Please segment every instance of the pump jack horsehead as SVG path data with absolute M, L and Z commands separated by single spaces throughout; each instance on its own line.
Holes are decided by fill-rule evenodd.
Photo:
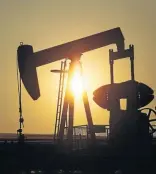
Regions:
M 121 117 L 123 114 L 119 107 L 119 103 L 118 100 L 123 97 L 127 98 L 128 106 L 127 113 L 131 113 L 131 111 L 138 111 L 138 108 L 149 103 L 153 98 L 153 90 L 145 85 L 141 86 L 143 84 L 134 81 L 134 63 L 133 46 L 126 50 L 125 51 L 124 37 L 122 33 L 120 28 L 116 28 L 109 30 L 93 35 L 70 42 L 60 45 L 56 46 L 36 52 L 33 52 L 33 47 L 30 45 L 20 45 L 17 51 L 18 57 L 18 61 L 20 76 L 25 87 L 27 91 L 33 100 L 37 100 L 40 96 L 40 93 L 36 68 L 40 66 L 60 60 L 67 58 L 71 61 L 68 73 L 68 78 L 70 81 L 70 78 L 73 73 L 75 65 L 79 63 L 81 55 L 86 52 L 107 46 L 112 44 L 116 44 L 117 48 L 117 52 L 110 51 L 111 78 L 111 84 L 97 89 L 94 93 L 94 101 L 100 106 L 110 111 L 110 135 L 113 134 L 114 130 L 118 128 L 114 126 L 114 125 L 118 117 Z M 63 108 L 60 127 L 59 136 L 61 143 L 64 136 L 65 121 L 67 120 L 67 114 L 69 118 L 68 132 L 67 134 L 69 144 L 72 144 L 73 128 L 74 104 L 74 99 L 69 95 L 68 91 L 66 91 Z M 130 57 L 133 77 L 131 81 L 126 83 L 120 84 L 115 84 L 113 78 L 113 61 L 117 59 L 125 58 L 126 57 Z M 91 115 L 87 93 L 85 93 L 85 97 L 83 97 L 84 106 L 86 114 L 90 136 L 93 143 L 94 143 L 96 138 L 95 133 L 93 127 L 93 123 Z M 127 94 L 125 91 L 125 87 L 134 88 L 134 94 Z M 144 88 L 146 96 L 142 95 Z M 99 97 L 99 93 L 103 95 L 102 97 L 103 98 Z M 135 96 L 132 100 L 129 96 Z M 69 107 L 69 115 L 66 113 Z M 150 98 L 147 97 L 150 92 Z M 71 99 L 72 102 L 69 102 L 69 98 Z M 138 94 L 141 94 L 139 99 Z M 141 87 L 141 92 L 139 91 Z M 144 98 L 148 98 L 147 100 Z

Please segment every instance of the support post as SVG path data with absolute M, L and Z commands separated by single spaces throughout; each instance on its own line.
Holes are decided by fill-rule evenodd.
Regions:
M 60 143 L 63 144 L 64 133 L 65 123 L 68 118 L 68 122 L 67 129 L 68 129 L 67 134 L 68 148 L 71 149 L 72 149 L 73 139 L 73 131 L 74 113 L 74 95 L 71 93 L 70 88 L 71 90 L 70 83 L 71 82 L 73 75 L 73 73 L 77 64 L 81 66 L 80 63 L 80 56 L 77 57 L 73 59 L 70 59 L 74 61 L 71 61 L 68 73 L 67 86 L 64 101 L 62 114 L 60 127 L 59 136 Z M 91 112 L 88 99 L 87 93 L 84 89 L 83 94 L 83 101 L 86 114 L 88 124 L 89 132 L 91 136 L 92 143 L 94 143 L 96 138 L 95 139 L 95 134 L 93 128 L 93 123 L 92 119 Z M 82 70 L 82 67 L 81 68 Z

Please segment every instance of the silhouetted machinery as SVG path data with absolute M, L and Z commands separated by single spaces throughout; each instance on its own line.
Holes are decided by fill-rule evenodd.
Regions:
M 67 58 L 71 60 L 68 74 L 68 78 L 67 87 L 72 77 L 75 65 L 80 64 L 80 58 L 83 53 L 102 47 L 112 44 L 116 44 L 118 51 L 124 51 L 124 38 L 120 29 L 121 28 L 115 28 L 110 30 L 90 36 L 70 42 L 57 46 L 34 53 L 32 46 L 28 45 L 21 44 L 18 49 L 18 62 L 19 66 L 20 76 L 26 89 L 30 95 L 34 100 L 38 99 L 40 96 L 38 81 L 36 70 L 37 67 L 56 61 Z M 68 115 L 68 131 L 67 135 L 70 146 L 72 144 L 73 130 L 73 126 L 74 104 L 74 98 L 69 91 L 68 86 L 67 88 L 64 101 L 62 114 L 59 132 L 59 138 L 62 142 L 64 135 L 65 123 L 67 120 Z M 83 100 L 90 134 L 92 142 L 95 142 L 95 133 L 93 129 L 93 124 L 87 94 L 84 90 Z
M 121 53 L 117 52 L 113 52 L 111 49 L 109 53 L 110 59 L 110 69 L 111 83 L 103 86 L 94 91 L 94 95 L 93 100 L 101 107 L 108 110 L 110 113 L 110 121 L 109 119 L 110 131 L 109 139 L 111 145 L 117 148 L 122 148 L 122 151 L 127 151 L 124 153 L 128 154 L 128 150 L 127 148 L 131 149 L 129 152 L 130 153 L 134 152 L 135 153 L 146 153 L 145 151 L 149 152 L 150 147 L 153 133 L 156 131 L 151 124 L 152 121 L 156 121 L 156 119 L 150 120 L 150 116 L 152 112 L 156 115 L 156 111 L 150 108 L 139 109 L 149 104 L 154 98 L 154 92 L 151 88 L 144 84 L 139 82 L 135 81 L 134 76 L 134 46 L 130 44 L 130 48 Z M 114 83 L 113 64 L 115 60 L 123 58 L 128 58 L 126 57 L 130 57 L 131 65 L 131 80 L 120 83 Z M 126 109 L 124 110 L 121 109 L 120 100 L 122 99 L 126 99 Z M 145 110 L 149 110 L 148 114 L 141 112 Z
M 83 53 L 99 48 L 112 44 L 117 44 L 117 52 L 113 52 L 113 50 L 110 50 L 110 62 L 111 84 L 103 86 L 98 89 L 94 92 L 94 101 L 101 107 L 110 111 L 110 141 L 117 145 L 125 140 L 131 144 L 135 138 L 137 143 L 139 138 L 143 139 L 140 142 L 146 142 L 149 138 L 149 123 L 149 119 L 147 115 L 143 113 L 137 109 L 144 107 L 152 101 L 154 97 L 152 89 L 146 85 L 142 83 L 135 81 L 134 76 L 134 46 L 130 45 L 129 49 L 125 50 L 124 39 L 123 35 L 120 28 L 115 28 L 110 30 L 90 36 L 77 40 L 60 45 L 37 52 L 33 52 L 32 46 L 23 44 L 18 47 L 18 60 L 20 75 L 21 78 L 25 87 L 32 99 L 37 100 L 40 96 L 40 92 L 39 88 L 37 75 L 36 68 L 43 65 L 66 58 L 71 60 L 71 61 L 68 73 L 68 77 L 67 88 L 64 100 L 60 126 L 58 135 L 61 143 L 63 140 L 64 135 L 65 123 L 68 117 L 68 131 L 67 135 L 70 146 L 72 144 L 73 128 L 74 106 L 74 98 L 69 91 L 69 82 L 72 77 L 75 65 L 80 64 L 80 58 Z M 120 59 L 130 57 L 131 65 L 131 75 L 132 79 L 126 82 L 120 83 L 118 84 L 114 82 L 113 66 L 114 60 Z M 95 133 L 93 127 L 93 123 L 87 94 L 84 90 L 83 100 L 90 134 L 92 142 L 93 144 L 95 141 Z M 120 105 L 120 99 L 127 99 L 127 106 L 126 110 L 121 110 Z M 156 131 L 152 127 L 152 132 Z M 155 111 L 150 109 L 151 112 L 152 110 L 155 114 Z

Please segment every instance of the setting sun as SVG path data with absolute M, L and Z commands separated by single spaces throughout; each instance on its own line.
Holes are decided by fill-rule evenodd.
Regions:
M 71 89 L 74 94 L 75 97 L 81 97 L 83 90 L 82 81 L 82 77 L 79 71 L 76 71 L 73 76 L 71 83 Z

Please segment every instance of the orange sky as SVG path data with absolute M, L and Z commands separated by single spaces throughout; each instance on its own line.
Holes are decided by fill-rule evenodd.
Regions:
M 32 44 L 35 51 L 43 49 L 70 41 L 104 31 L 116 27 L 120 27 L 126 39 L 126 48 L 130 44 L 134 44 L 135 48 L 135 74 L 136 80 L 145 83 L 156 90 L 155 71 L 156 60 L 155 55 L 156 41 L 156 0 L 151 0 L 147 1 L 143 0 L 122 0 L 114 1 L 92 0 L 78 1 L 68 0 L 64 1 L 58 0 L 48 0 L 18 1 L 0 0 L 0 20 L 1 24 L 0 37 L 0 72 L 1 76 L 0 107 L 1 118 L 0 125 L 0 132 L 16 132 L 18 125 L 18 100 L 16 74 L 16 50 L 22 40 L 26 44 Z M 23 114 L 25 121 L 25 125 L 24 132 L 29 133 L 51 133 L 54 128 L 57 96 L 59 76 L 50 72 L 51 69 L 56 69 L 60 67 L 60 61 L 38 68 L 38 73 L 41 93 L 41 97 L 36 101 L 32 101 L 23 87 Z M 108 49 L 116 47 L 110 46 L 83 54 L 82 61 L 84 69 L 84 74 L 89 86 L 88 91 L 91 109 L 93 116 L 93 120 L 95 124 L 108 124 L 109 113 L 96 105 L 92 100 L 92 92 L 101 85 L 109 83 L 109 72 Z M 115 63 L 116 82 L 124 81 L 129 79 L 129 59 L 125 60 L 120 60 Z M 76 111 L 75 124 L 86 124 L 83 106 L 81 102 L 77 100 L 76 105 Z M 155 100 L 150 104 L 153 108 L 156 104 Z

